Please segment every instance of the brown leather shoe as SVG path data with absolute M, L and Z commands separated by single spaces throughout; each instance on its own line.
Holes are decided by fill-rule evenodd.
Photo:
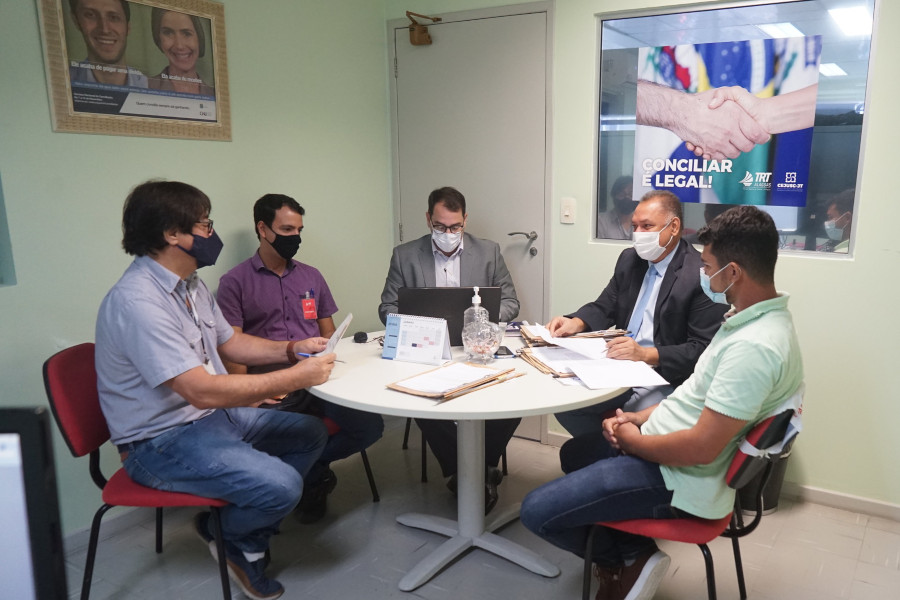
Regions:
M 594 564 L 593 573 L 598 582 L 598 589 L 594 600 L 609 600 L 611 591 L 618 586 L 618 582 L 621 578 L 621 574 L 623 567 L 616 567 L 612 568 L 604 567 Z

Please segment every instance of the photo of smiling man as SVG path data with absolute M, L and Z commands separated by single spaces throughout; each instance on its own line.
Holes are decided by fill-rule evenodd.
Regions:
M 87 57 L 81 61 L 71 61 L 69 69 L 71 83 L 92 83 L 143 88 L 148 88 L 148 79 L 142 72 L 126 65 L 125 54 L 130 26 L 131 13 L 129 3 L 123 0 L 69 0 L 69 4 L 72 20 L 83 38 L 87 51 Z

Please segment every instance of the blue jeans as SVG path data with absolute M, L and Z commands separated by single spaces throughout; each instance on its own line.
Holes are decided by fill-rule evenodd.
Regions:
M 120 452 L 128 452 L 124 467 L 133 480 L 146 486 L 169 491 L 178 491 L 229 501 L 221 511 L 223 538 L 244 552 L 254 553 L 267 550 L 269 537 L 275 533 L 282 519 L 297 505 L 303 489 L 303 479 L 320 455 L 327 439 L 327 430 L 319 419 L 306 415 L 244 407 L 217 410 L 207 417 L 169 430 L 155 437 L 119 446 Z
M 620 407 L 627 412 L 638 412 L 652 405 L 658 404 L 674 390 L 673 386 L 666 385 L 653 387 L 635 387 L 612 399 L 596 405 L 555 414 L 556 419 L 574 437 L 602 431 L 602 423 L 608 412 Z
M 603 437 L 595 435 L 572 439 L 561 448 L 561 455 L 568 445 L 576 442 L 592 447 L 594 456 L 590 458 L 582 452 L 575 453 L 583 459 L 600 458 L 530 492 L 522 502 L 520 515 L 521 521 L 528 529 L 558 547 L 583 557 L 589 531 L 595 522 L 643 518 L 677 518 L 686 514 L 671 506 L 672 492 L 667 490 L 658 464 L 635 457 L 618 454 Z M 656 547 L 653 539 L 600 527 L 595 534 L 593 546 L 593 561 L 604 567 L 616 567 Z M 571 459 L 568 466 L 579 466 Z

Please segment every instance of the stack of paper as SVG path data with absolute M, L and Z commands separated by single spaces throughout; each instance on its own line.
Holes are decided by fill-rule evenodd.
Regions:
M 418 375 L 387 385 L 390 389 L 420 396 L 447 400 L 526 374 L 521 372 L 517 374 L 513 368 L 500 370 L 468 363 L 454 363 L 447 366 L 427 371 Z
M 606 358 L 606 340 L 601 336 L 588 337 L 583 335 L 568 337 L 553 337 L 545 327 L 530 325 L 522 328 L 523 338 L 532 337 L 545 343 L 546 347 L 533 347 L 522 350 L 521 357 L 543 372 L 558 377 L 578 377 L 585 386 L 591 389 L 619 387 L 649 387 L 667 384 L 666 380 L 645 362 Z M 625 333 L 615 329 L 616 335 L 608 335 L 604 337 L 617 337 Z M 609 334 L 614 330 L 593 333 Z
M 542 325 L 532 324 L 523 324 L 520 328 L 520 333 L 524 341 L 531 347 L 539 346 L 554 345 L 558 344 L 558 340 L 564 339 L 583 338 L 597 338 L 608 339 L 629 334 L 627 330 L 612 328 L 604 330 L 585 332 L 575 334 L 566 338 L 552 337 L 548 329 Z

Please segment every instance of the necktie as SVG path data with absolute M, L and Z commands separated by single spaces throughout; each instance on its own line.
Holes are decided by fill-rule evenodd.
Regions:
M 628 324 L 628 331 L 636 338 L 642 323 L 645 311 L 653 290 L 655 279 L 658 273 L 654 265 L 651 263 L 644 278 L 642 288 L 642 293 L 637 302 Z

